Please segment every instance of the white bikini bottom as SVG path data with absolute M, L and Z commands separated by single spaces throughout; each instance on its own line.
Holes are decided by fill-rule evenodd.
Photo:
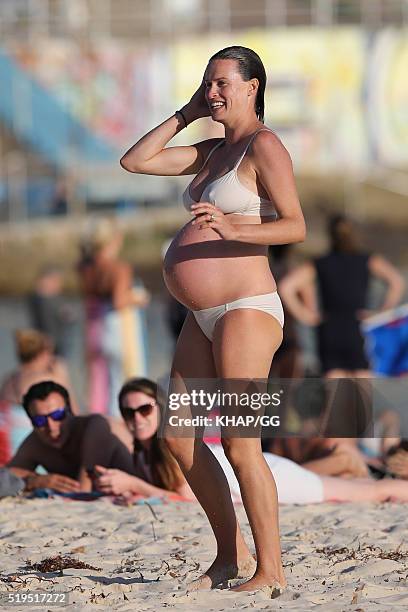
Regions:
M 213 337 L 214 328 L 219 319 L 228 311 L 239 309 L 253 309 L 262 311 L 274 316 L 282 327 L 284 323 L 284 314 L 281 301 L 277 291 L 271 293 L 252 296 L 238 299 L 228 303 L 196 311 L 192 311 L 197 322 L 203 332 L 211 342 Z

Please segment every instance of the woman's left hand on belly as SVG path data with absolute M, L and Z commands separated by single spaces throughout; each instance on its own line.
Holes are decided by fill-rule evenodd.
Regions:
M 235 240 L 238 234 L 237 230 L 228 217 L 219 209 L 210 203 L 200 202 L 191 206 L 191 214 L 195 215 L 195 218 L 192 222 L 192 224 L 199 224 L 199 229 L 203 229 L 210 228 L 217 232 L 224 240 Z

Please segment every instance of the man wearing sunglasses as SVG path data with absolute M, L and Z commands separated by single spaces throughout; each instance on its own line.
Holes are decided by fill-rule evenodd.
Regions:
M 23 405 L 33 426 L 33 432 L 25 439 L 8 465 L 12 472 L 26 480 L 26 489 L 50 488 L 60 492 L 69 493 L 88 491 L 92 490 L 92 481 L 89 474 L 96 465 L 133 472 L 132 456 L 124 445 L 111 431 L 108 421 L 100 415 L 73 416 L 71 409 L 70 397 L 67 390 L 61 385 L 52 381 L 45 381 L 31 386 L 23 400 Z M 48 473 L 44 475 L 35 471 L 40 464 Z

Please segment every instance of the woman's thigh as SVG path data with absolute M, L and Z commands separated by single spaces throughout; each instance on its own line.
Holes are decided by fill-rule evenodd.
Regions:
M 201 330 L 193 314 L 189 312 L 186 318 L 177 342 L 173 359 L 171 374 L 171 378 L 180 377 L 184 379 L 215 378 L 216 373 L 211 343 Z
M 169 384 L 169 402 L 167 407 L 166 414 L 160 434 L 167 438 L 179 438 L 177 446 L 185 444 L 195 438 L 201 440 L 204 432 L 204 427 L 190 425 L 185 419 L 208 416 L 206 405 L 194 404 L 191 399 L 195 390 L 212 391 L 216 374 L 211 344 L 198 325 L 193 314 L 189 311 L 178 339 L 173 360 Z M 187 399 L 180 399 L 187 395 Z M 177 441 L 173 440 L 173 447 Z
M 277 319 L 269 314 L 255 309 L 237 309 L 228 312 L 218 321 L 214 329 L 212 349 L 217 376 L 224 378 L 251 378 L 267 379 L 274 354 L 281 344 L 283 336 L 282 328 Z
M 237 309 L 228 312 L 217 322 L 213 336 L 213 353 L 217 375 L 222 381 L 223 392 L 237 394 L 241 397 L 267 392 L 267 381 L 273 356 L 280 344 L 283 336 L 282 329 L 278 321 L 271 315 L 254 309 Z M 260 434 L 261 430 L 259 425 L 252 426 L 241 431 L 233 425 L 222 427 L 221 434 L 224 446 L 230 460 L 237 463 L 241 457 L 252 451 L 261 453 Z M 229 407 L 229 403 L 221 408 L 222 414 L 226 416 L 253 416 L 253 411 L 239 404 Z M 247 379 L 259 379 L 254 386 L 249 389 Z M 266 408 L 261 408 L 262 414 Z

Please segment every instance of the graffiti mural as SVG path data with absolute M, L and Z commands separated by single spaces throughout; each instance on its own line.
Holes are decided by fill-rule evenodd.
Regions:
M 239 36 L 217 34 L 199 38 L 184 38 L 169 44 L 146 46 L 111 40 L 81 46 L 70 41 L 42 40 L 34 45 L 21 45 L 7 49 L 25 70 L 37 79 L 73 114 L 97 134 L 121 149 L 125 148 L 141 134 L 184 104 L 199 85 L 209 56 L 222 47 L 237 43 L 254 48 L 263 59 L 268 77 L 266 96 L 266 123 L 277 132 L 291 151 L 298 170 L 310 172 L 338 169 L 353 172 L 374 163 L 397 165 L 406 164 L 408 160 L 408 40 L 405 29 L 390 28 L 373 33 L 352 26 L 327 29 L 304 27 L 280 29 L 241 31 Z M 219 134 L 223 130 L 208 119 L 195 124 L 176 138 L 180 143 Z

